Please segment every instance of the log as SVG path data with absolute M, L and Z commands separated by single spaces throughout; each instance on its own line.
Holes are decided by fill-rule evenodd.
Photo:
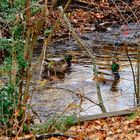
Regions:
M 40 140 L 47 139 L 53 137 L 62 137 L 75 139 L 78 137 L 66 135 L 62 133 L 48 133 L 46 134 L 41 134 L 36 136 L 36 140 Z
M 130 115 L 134 113 L 135 111 L 136 113 L 136 109 L 134 108 L 132 109 L 122 110 L 120 111 L 110 112 L 93 115 L 81 116 L 76 120 L 77 124 L 79 121 L 81 122 L 93 120 L 99 119 L 103 118 L 101 119 L 105 118 L 119 116 Z

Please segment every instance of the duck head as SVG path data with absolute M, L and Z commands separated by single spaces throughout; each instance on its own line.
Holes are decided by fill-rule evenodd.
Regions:
M 72 67 L 71 66 L 72 55 L 68 54 L 64 56 L 64 59 L 68 65 L 68 67 Z

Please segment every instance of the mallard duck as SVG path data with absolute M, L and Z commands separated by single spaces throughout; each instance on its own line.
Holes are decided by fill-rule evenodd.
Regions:
M 116 60 L 113 60 L 112 63 L 111 68 L 113 75 L 114 73 L 114 78 L 115 80 L 119 80 L 120 78 L 119 71 L 118 73 L 119 67 L 119 65 Z
M 53 80 L 53 77 L 60 79 L 63 79 L 66 71 L 71 67 L 71 63 L 72 57 L 69 53 L 68 55 L 65 55 L 64 58 L 63 58 L 59 60 L 50 60 L 46 59 L 45 62 L 44 68 L 42 76 L 43 79 L 46 79 Z

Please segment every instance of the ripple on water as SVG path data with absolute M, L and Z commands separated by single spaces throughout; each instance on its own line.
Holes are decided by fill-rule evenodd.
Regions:
M 44 115 L 47 114 L 49 116 L 54 113 L 59 113 L 63 111 L 69 104 L 73 103 L 73 102 L 78 104 L 80 102 L 80 98 L 76 97 L 76 93 L 79 93 L 86 97 L 95 102 L 98 102 L 98 100 L 96 92 L 95 80 L 93 80 L 93 76 L 92 67 L 90 64 L 88 67 L 81 66 L 83 65 L 73 64 L 72 68 L 72 72 L 68 74 L 62 82 L 54 85 L 54 88 L 43 91 L 42 95 L 38 94 L 37 93 L 34 97 L 33 102 L 35 108 L 40 114 L 44 113 Z M 115 84 L 113 79 L 112 81 L 112 76 L 110 76 L 111 81 L 106 81 L 106 83 L 105 84 L 101 83 L 101 91 L 104 102 L 105 105 L 108 111 L 114 111 L 131 108 L 134 104 L 133 99 L 134 101 L 134 96 L 133 92 L 134 92 L 133 84 L 133 80 L 130 67 L 123 69 L 120 72 L 121 78 L 119 82 Z M 81 107 L 82 107 L 81 115 L 89 115 L 94 114 L 101 113 L 101 111 L 99 107 L 92 103 L 88 100 L 84 98 L 83 99 Z M 110 89 L 114 86 L 115 90 Z

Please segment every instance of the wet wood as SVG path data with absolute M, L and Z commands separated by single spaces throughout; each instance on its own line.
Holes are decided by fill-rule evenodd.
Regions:
M 0 137 L 0 140 L 13 140 L 11 139 L 20 140 L 36 140 L 34 136 L 32 135 L 25 135 L 27 136 L 14 138 L 8 137 Z
M 95 115 L 80 116 L 77 121 L 78 123 L 79 121 L 82 122 L 92 120 L 103 118 L 105 118 L 117 116 L 129 115 L 137 111 L 135 110 L 137 109 L 126 109 L 128 110 L 124 110 L 112 112 L 103 113 Z
M 38 135 L 36 136 L 36 140 L 40 140 L 47 139 L 53 137 L 62 137 L 75 139 L 78 138 L 73 136 L 62 134 L 64 133 L 46 133 L 48 134 L 44 134 Z

